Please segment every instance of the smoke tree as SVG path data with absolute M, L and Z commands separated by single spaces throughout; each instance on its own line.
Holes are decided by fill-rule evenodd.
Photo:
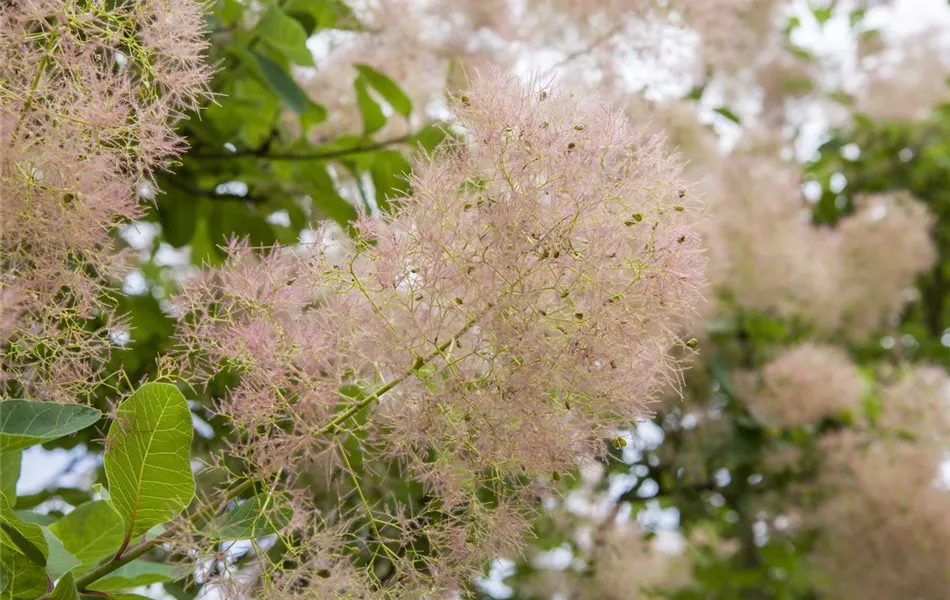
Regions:
M 0 282 L 0 597 L 13 599 L 106 597 L 247 598 L 944 598 L 950 588 L 950 526 L 941 471 L 950 433 L 950 273 L 946 134 L 944 30 L 898 2 L 603 1 L 293 0 L 254 3 L 237 0 L 15 0 L 0 7 L 2 127 L 2 278 Z M 30 491 L 39 458 L 52 448 L 79 448 L 93 467 Z M 925 25 L 902 38 L 886 25 L 897 14 Z M 844 44 L 838 55 L 821 49 L 830 36 Z

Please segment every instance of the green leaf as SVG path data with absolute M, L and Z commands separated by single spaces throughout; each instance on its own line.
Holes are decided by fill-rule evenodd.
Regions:
M 307 33 L 302 24 L 288 15 L 277 6 L 271 6 L 257 25 L 255 29 L 264 42 L 297 64 L 307 66 L 314 66 L 312 52 L 306 47 Z
M 176 247 L 181 247 L 190 243 L 194 233 L 196 222 L 194 214 L 195 210 L 195 199 L 169 185 L 169 191 L 158 198 L 157 203 L 159 221 L 162 227 L 162 233 L 164 240 Z
M 815 60 L 815 55 L 806 49 L 788 42 L 786 46 L 786 50 L 790 53 L 806 61 L 811 62 Z
M 53 523 L 57 520 L 56 517 L 50 515 L 33 512 L 29 510 L 15 510 L 16 515 L 25 522 L 43 526 L 47 526 Z
M 290 108 L 298 114 L 302 115 L 306 113 L 311 103 L 305 93 L 288 73 L 278 64 L 254 50 L 249 50 L 250 54 L 253 56 L 259 67 L 267 84 L 276 95 Z
M 394 150 L 383 150 L 376 153 L 375 159 L 370 170 L 375 190 L 377 205 L 380 211 L 387 213 L 392 212 L 391 201 L 405 198 L 409 190 L 409 176 L 411 172 L 411 166 L 401 152 Z
M 135 560 L 121 567 L 91 584 L 88 588 L 100 591 L 117 591 L 135 587 L 179 579 L 184 575 L 182 569 L 166 564 L 139 560 Z
M 16 498 L 16 486 L 20 474 L 22 458 L 22 450 L 13 450 L 0 453 L 0 492 L 10 498 Z
M 100 483 L 94 483 L 92 486 L 94 492 L 98 494 L 101 499 L 106 500 L 110 500 L 111 496 L 108 489 Z
M 153 382 L 144 385 L 119 405 L 115 421 L 111 425 L 108 433 L 104 462 L 111 497 L 110 501 L 125 523 L 127 540 L 140 535 L 156 525 L 166 522 L 178 515 L 193 500 L 195 485 L 190 462 L 190 449 L 194 434 L 190 412 L 185 397 L 173 384 Z
M 75 573 L 81 574 L 95 565 L 102 559 L 115 553 L 120 547 L 124 538 L 125 528 L 122 519 L 109 502 L 105 500 L 96 500 L 81 505 L 52 525 L 50 529 L 62 542 L 65 548 L 78 559 L 80 567 Z
M 274 229 L 265 219 L 259 210 L 242 202 L 217 202 L 213 206 L 209 223 L 209 232 L 211 241 L 217 246 L 225 246 L 232 237 L 236 236 L 247 239 L 251 245 L 257 247 L 273 245 L 277 241 Z
M 738 399 L 739 395 L 735 387 L 732 376 L 727 366 L 726 362 L 721 355 L 717 355 L 713 359 L 710 365 L 711 372 L 716 381 L 720 383 L 722 390 L 732 398 Z
M 96 409 L 82 405 L 32 401 L 15 399 L 2 401 L 0 405 L 0 452 L 22 449 L 44 442 L 65 436 L 90 426 L 99 420 L 101 413 Z
M 244 5 L 238 0 L 219 0 L 219 7 L 215 12 L 216 16 L 221 20 L 224 25 L 234 25 L 238 24 L 244 14 Z
M 64 547 L 63 542 L 46 527 L 42 527 L 42 531 L 49 548 L 49 555 L 47 563 L 47 570 L 51 578 L 55 580 L 69 572 L 76 567 L 80 565 L 80 561 Z
M 375 89 L 392 107 L 396 112 L 407 118 L 408 118 L 412 110 L 412 103 L 409 97 L 389 77 L 365 64 L 355 64 L 354 66 L 365 79 L 367 83 Z
M 80 600 L 80 596 L 73 577 L 72 573 L 68 573 L 59 580 L 50 597 L 51 600 Z
M 347 4 L 340 0 L 290 0 L 283 6 L 288 13 L 307 13 L 315 20 L 314 28 L 327 29 L 358 30 L 362 28 L 362 24 Z
M 357 103 L 361 113 L 364 125 L 364 134 L 369 135 L 381 129 L 386 124 L 386 118 L 378 104 L 373 100 L 368 91 L 367 86 L 367 82 L 365 76 L 361 75 L 354 80 L 354 87 L 357 99 Z
M 860 24 L 865 18 L 867 13 L 867 9 L 856 9 L 851 12 L 849 18 L 850 26 L 853 28 Z
M 5 496 L 0 496 L 0 545 L 19 552 L 36 565 L 45 567 L 49 553 L 48 546 L 41 527 L 23 520 L 12 510 Z
M 274 533 L 287 526 L 293 516 L 293 509 L 286 497 L 281 494 L 264 492 L 244 501 L 231 510 L 221 515 L 209 523 L 203 528 L 203 532 L 218 539 L 228 540 L 253 539 Z
M 413 136 L 412 141 L 416 142 L 426 152 L 431 153 L 451 135 L 448 132 L 448 124 L 443 122 L 435 122 L 427 124 L 423 127 Z
M 281 98 L 270 86 L 257 59 L 246 49 L 236 45 L 229 47 L 244 66 L 228 73 L 219 91 L 227 96 L 227 101 L 212 105 L 203 111 L 201 122 L 210 130 L 207 135 L 208 141 L 217 151 L 222 148 L 222 140 L 228 140 L 240 146 L 251 148 L 259 147 L 270 138 L 276 118 L 282 108 Z M 206 163 L 195 164 L 197 172 L 208 174 Z M 221 183 L 220 179 L 216 176 L 214 183 Z M 200 211 L 191 210 L 194 217 Z M 197 265 L 195 258 L 192 254 L 192 262 Z
M 819 25 L 824 25 L 832 17 L 833 13 L 833 9 L 830 7 L 814 7 L 812 11 Z
M 725 117 L 731 121 L 737 124 L 741 124 L 741 120 L 737 114 L 730 109 L 726 107 L 719 107 L 714 109 L 714 113 L 715 112 Z
M 847 106 L 853 106 L 856 101 L 854 96 L 843 91 L 838 90 L 827 94 L 828 98 L 840 104 Z
M 312 199 L 316 208 L 325 216 L 334 220 L 343 227 L 347 227 L 350 222 L 356 219 L 357 215 L 356 208 L 339 195 L 324 164 L 301 164 L 295 166 L 296 176 L 308 185 L 308 192 Z
M 317 24 L 316 18 L 309 12 L 294 11 L 290 10 L 285 7 L 285 12 L 302 26 L 306 34 L 309 36 L 316 30 Z
M 301 127 L 303 131 L 303 136 L 305 139 L 310 127 L 320 124 L 326 121 L 328 113 L 324 106 L 308 100 L 309 104 L 304 113 L 300 115 Z
M 151 539 L 163 534 L 167 530 L 163 524 L 159 524 L 149 529 L 144 535 L 146 539 Z
M 14 550 L 0 551 L 0 600 L 34 600 L 48 592 L 50 582 L 45 568 L 34 563 L 21 553 Z

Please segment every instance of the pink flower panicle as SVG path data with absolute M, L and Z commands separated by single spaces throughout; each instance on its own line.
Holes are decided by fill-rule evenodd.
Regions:
M 3 193 L 0 215 L 3 225 L 0 287 L 5 301 L 10 293 L 18 297 L 17 321 L 8 325 L 4 308 L 4 378 L 18 380 L 34 395 L 72 400 L 93 382 L 88 360 L 108 350 L 108 326 L 97 333 L 82 331 L 91 317 L 107 317 L 113 308 L 102 301 L 101 289 L 123 271 L 121 258 L 112 247 L 115 227 L 141 215 L 137 194 L 152 199 L 156 189 L 150 174 L 179 152 L 183 144 L 173 131 L 174 123 L 206 97 L 210 68 L 203 63 L 202 4 L 195 0 L 149 0 L 108 8 L 105 4 L 56 0 L 23 0 L 7 4 L 0 13 L 0 64 L 4 65 L 0 94 L 0 158 Z
M 668 384 L 678 382 L 681 366 L 671 350 L 682 345 L 677 326 L 701 299 L 704 259 L 693 224 L 702 206 L 681 184 L 679 160 L 664 151 L 662 140 L 601 105 L 557 90 L 526 87 L 498 73 L 478 82 L 452 105 L 463 141 L 442 148 L 414 168 L 413 191 L 393 217 L 362 219 L 353 240 L 328 225 L 314 253 L 275 249 L 259 257 L 237 244 L 227 265 L 187 285 L 179 301 L 184 316 L 179 333 L 200 382 L 225 364 L 241 378 L 218 408 L 242 433 L 242 442 L 231 450 L 267 473 L 290 467 L 299 474 L 317 465 L 336 465 L 325 476 L 345 488 L 370 475 L 351 466 L 336 440 L 358 434 L 366 465 L 386 460 L 425 485 L 439 519 L 381 508 L 374 518 L 406 548 L 388 585 L 449 589 L 490 554 L 515 548 L 536 498 L 537 486 L 572 468 L 578 459 L 598 454 L 614 427 L 648 415 L 648 402 Z M 423 534 L 433 549 L 425 575 L 419 572 L 408 543 Z M 365 405 L 369 413 L 356 422 L 339 418 Z M 496 500 L 488 504 L 476 498 L 478 489 L 493 491 Z M 353 405 L 376 388 L 385 392 Z
M 950 562 L 950 521 L 946 509 L 950 496 L 945 485 L 938 481 L 938 463 L 931 449 L 919 444 L 893 440 L 868 443 L 862 437 L 842 434 L 825 446 L 826 463 L 823 484 L 826 495 L 818 511 L 811 512 L 807 520 L 822 535 L 812 559 L 815 568 L 822 576 L 817 579 L 828 592 L 839 598 L 881 600 L 893 598 L 941 598 L 950 587 L 950 572 L 945 568 Z
M 718 291 L 741 308 L 756 310 L 809 325 L 818 336 L 829 338 L 840 335 L 859 340 L 893 324 L 907 300 L 907 293 L 915 278 L 932 267 L 936 255 L 930 235 L 933 220 L 925 206 L 906 193 L 880 194 L 856 198 L 857 212 L 841 220 L 835 227 L 816 227 L 811 223 L 810 212 L 800 194 L 801 175 L 794 169 L 769 158 L 738 155 L 722 162 L 708 180 L 711 218 L 703 222 L 704 241 L 710 252 L 710 278 Z
M 746 374 L 736 379 L 738 384 L 745 389 L 743 396 L 750 404 L 752 410 L 773 426 L 786 427 L 817 425 L 824 417 L 839 416 L 849 412 L 852 416 L 860 409 L 860 403 L 868 388 L 860 373 L 845 351 L 833 346 L 805 343 L 798 346 L 785 350 L 763 367 L 758 376 Z

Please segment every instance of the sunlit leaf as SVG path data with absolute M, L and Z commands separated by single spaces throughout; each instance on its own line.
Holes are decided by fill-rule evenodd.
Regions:
M 80 564 L 80 561 L 71 553 L 66 549 L 62 541 L 47 527 L 42 527 L 43 534 L 48 546 L 49 552 L 47 564 L 47 570 L 51 578 L 56 579 L 69 572 Z
M 0 545 L 10 550 L 18 551 L 35 564 L 41 566 L 46 566 L 49 552 L 47 543 L 40 526 L 23 520 L 14 512 L 5 496 L 0 496 Z
M 10 498 L 16 498 L 16 486 L 19 479 L 22 459 L 22 450 L 12 450 L 5 452 L 0 452 L 0 493 Z
M 102 559 L 116 552 L 122 544 L 125 530 L 123 520 L 107 500 L 96 500 L 81 505 L 52 525 L 50 529 L 62 542 L 65 548 L 79 560 L 81 565 L 75 572 L 80 574 L 93 566 Z
M 277 532 L 288 525 L 293 516 L 293 508 L 286 497 L 278 493 L 262 492 L 242 502 L 213 520 L 203 528 L 204 533 L 219 539 L 232 540 L 257 538 Z
M 285 10 L 300 20 L 299 14 L 307 14 L 314 22 L 314 29 L 329 29 L 356 30 L 361 29 L 362 25 L 347 3 L 342 0 L 290 0 L 283 5 Z
M 33 562 L 23 554 L 13 549 L 0 548 L 0 600 L 33 600 L 42 596 L 48 591 L 50 581 L 45 568 Z
M 133 538 L 144 533 L 154 526 L 168 521 L 180 513 L 193 500 L 195 485 L 190 462 L 190 449 L 194 434 L 190 411 L 184 396 L 173 384 L 153 382 L 144 385 L 120 404 L 108 434 L 104 462 L 112 504 L 125 523 L 126 538 Z
M 79 600 L 80 598 L 72 573 L 68 573 L 59 580 L 50 597 L 51 600 Z

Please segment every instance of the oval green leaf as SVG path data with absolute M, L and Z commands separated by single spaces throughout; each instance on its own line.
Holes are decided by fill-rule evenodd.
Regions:
M 174 518 L 191 502 L 195 491 L 195 484 L 191 468 L 190 449 L 194 434 L 190 411 L 182 393 L 173 384 L 152 382 L 144 385 L 119 405 L 115 421 L 111 425 L 108 433 L 104 462 L 113 507 L 123 520 L 127 540 L 144 533 L 151 528 Z
M 266 83 L 271 89 L 283 102 L 287 106 L 300 115 L 306 114 L 311 104 L 305 93 L 287 72 L 278 64 L 254 50 L 248 51 L 254 58 Z
M 365 64 L 355 64 L 354 66 L 362 76 L 366 78 L 367 83 L 375 89 L 392 107 L 396 112 L 405 117 L 408 118 L 412 110 L 412 103 L 410 98 L 404 93 L 400 87 L 384 74 Z
M 39 598 L 48 591 L 49 579 L 45 567 L 37 565 L 20 552 L 10 549 L 3 549 L 0 553 L 0 582 L 2 586 L 0 593 L 0 600 L 23 600 Z
M 277 6 L 271 6 L 257 25 L 256 30 L 264 42 L 296 64 L 307 66 L 314 66 L 312 53 L 306 45 L 308 34 L 301 23 L 287 14 Z
M 101 413 L 96 409 L 82 405 L 64 404 L 15 399 L 3 401 L 0 405 L 0 452 L 24 449 L 37 444 L 65 436 L 90 426 L 99 420 Z
M 6 452 L 0 452 L 0 492 L 10 498 L 16 498 L 16 486 L 20 474 L 22 458 L 22 450 L 13 450 Z
M 50 596 L 50 600 L 80 600 L 80 598 L 73 575 L 70 573 L 66 573 L 59 581 Z
M 367 81 L 364 75 L 359 75 L 354 82 L 354 88 L 356 93 L 357 103 L 361 113 L 364 125 L 364 134 L 369 135 L 381 129 L 386 124 L 386 118 L 381 108 L 370 95 L 367 86 Z
M 48 546 L 49 553 L 46 567 L 51 578 L 55 580 L 68 573 L 76 567 L 80 565 L 80 561 L 71 553 L 65 547 L 63 543 L 57 536 L 52 533 L 48 527 L 42 527 L 43 534 Z
M 124 565 L 90 585 L 88 588 L 99 591 L 118 591 L 141 586 L 175 580 L 181 578 L 185 573 L 179 568 L 167 564 L 137 560 Z
M 35 564 L 41 567 L 46 567 L 49 550 L 41 526 L 22 520 L 11 508 L 5 496 L 0 496 L 0 545 L 15 553 L 18 552 Z
M 99 500 L 84 503 L 49 527 L 52 533 L 61 541 L 63 545 L 78 561 L 79 568 L 74 570 L 77 574 L 81 574 L 94 566 L 102 559 L 116 552 L 124 541 L 125 527 L 122 519 L 109 502 L 105 500 Z
M 238 504 L 235 508 L 221 515 L 206 525 L 202 532 L 217 539 L 226 540 L 253 539 L 278 532 L 289 524 L 294 514 L 292 506 L 282 494 L 263 492 Z

